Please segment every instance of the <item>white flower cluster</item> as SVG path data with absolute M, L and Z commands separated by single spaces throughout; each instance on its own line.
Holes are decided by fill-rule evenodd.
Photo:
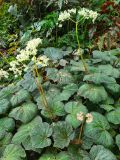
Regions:
M 78 15 L 83 17 L 85 19 L 92 19 L 93 24 L 94 22 L 98 16 L 99 14 L 97 12 L 84 8 L 80 8 L 82 9 L 78 10 Z M 71 17 L 71 13 L 72 15 L 76 14 L 77 11 L 75 7 L 74 9 L 72 9 L 66 10 L 60 13 L 58 20 L 59 21 L 64 22 L 62 21 L 69 20 Z
M 17 61 L 15 60 L 10 62 L 10 68 L 9 69 L 11 72 L 12 70 L 15 75 L 15 77 L 19 77 L 17 76 L 22 74 L 22 69 L 20 68 L 22 68 L 20 63 Z
M 93 121 L 93 117 L 92 114 L 88 113 L 86 115 L 82 112 L 78 113 L 77 114 L 77 120 L 82 121 L 85 119 L 86 121 L 86 123 L 91 123 Z
M 38 64 L 41 65 L 43 67 L 47 66 L 48 64 L 49 59 L 45 56 L 42 56 L 35 60 L 34 57 L 36 58 L 37 50 L 38 45 L 42 43 L 42 40 L 39 38 L 35 39 L 33 39 L 27 42 L 26 48 L 21 50 L 20 49 L 20 53 L 21 54 L 17 55 L 16 60 L 15 60 L 11 62 L 10 63 L 10 67 L 9 69 L 11 72 L 12 70 L 15 75 L 15 77 L 18 77 L 18 75 L 22 75 L 22 72 L 23 70 L 26 71 L 28 70 L 28 66 L 26 64 L 26 60 L 29 63 L 31 59 L 34 63 L 35 61 L 38 66 Z
M 19 62 L 20 62 L 24 61 L 29 60 L 31 55 L 33 56 L 37 54 L 37 49 L 38 45 L 42 43 L 42 40 L 39 38 L 35 39 L 33 39 L 29 41 L 28 42 L 26 46 L 26 48 L 21 50 L 19 55 L 16 56 L 18 57 L 16 57 L 18 61 Z
M 76 9 L 68 9 L 70 10 L 65 10 L 65 11 L 60 13 L 58 20 L 59 21 L 64 22 L 62 21 L 69 20 L 71 16 L 71 14 L 75 14 L 76 13 Z
M 49 65 L 48 64 L 49 58 L 47 56 L 43 55 L 41 56 L 39 56 L 39 57 L 35 59 L 34 58 L 31 60 L 35 61 L 36 65 L 38 65 L 39 66 L 40 64 L 41 67 L 45 67 Z
M 0 69 L 0 80 L 3 78 L 8 78 L 9 77 L 9 73 L 8 72 L 3 70 L 4 69 Z
M 92 19 L 93 24 L 94 23 L 99 14 L 97 12 L 84 8 L 82 8 L 82 9 L 78 11 L 78 14 L 84 18 L 85 19 Z
M 64 3 L 67 4 L 68 4 L 68 0 L 64 0 Z
M 70 18 L 70 13 L 66 11 L 62 12 L 61 12 L 59 16 L 58 21 L 62 21 L 62 22 L 66 20 L 69 20 Z

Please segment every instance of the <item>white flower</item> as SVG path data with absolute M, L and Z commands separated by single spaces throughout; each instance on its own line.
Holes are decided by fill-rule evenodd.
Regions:
M 68 4 L 68 0 L 64 0 L 64 3 L 67 4 Z
M 82 8 L 78 11 L 78 15 L 83 17 L 85 19 L 91 19 L 93 23 L 94 23 L 94 22 L 98 16 L 99 14 L 97 12 L 90 10 L 86 8 Z M 73 14 L 76 14 L 77 10 L 76 8 L 72 8 L 74 9 L 69 9 L 64 11 L 60 13 L 58 20 L 59 21 L 64 22 L 65 20 L 69 20 L 70 18 L 70 16 L 71 18 Z
M 84 120 L 84 113 L 82 112 L 78 113 L 77 114 L 77 120 L 82 121 Z
M 37 39 L 33 39 L 27 42 L 26 50 L 33 50 L 37 48 L 39 44 L 42 44 L 42 40 L 39 38 L 35 38 Z
M 93 117 L 92 114 L 88 113 L 87 115 L 86 113 L 86 123 L 91 123 L 93 121 Z
M 58 27 L 61 28 L 62 28 L 62 24 L 59 24 Z
M 59 16 L 58 21 L 62 21 L 62 22 L 66 20 L 69 20 L 70 18 L 70 13 L 66 11 L 62 12 L 61 12 Z
M 3 70 L 4 69 L 0 69 L 0 80 L 3 78 L 8 78 L 9 77 L 9 73 L 8 72 Z
M 81 16 L 85 19 L 92 19 L 93 24 L 94 22 L 98 16 L 99 14 L 97 12 L 84 8 L 82 8 L 82 9 L 78 11 L 79 16 Z
M 11 72 L 12 70 L 15 75 L 15 77 L 18 77 L 18 75 L 22 75 L 22 69 L 21 64 L 17 61 L 13 60 L 15 61 L 10 62 L 10 68 L 9 69 Z
M 83 112 L 79 112 L 81 113 L 77 113 L 77 120 L 82 121 L 85 119 L 86 116 L 86 123 L 91 123 L 93 121 L 93 117 L 91 113 L 87 113 L 85 116 Z
M 36 61 L 38 61 L 36 63 L 37 65 L 41 65 L 43 67 L 49 66 L 48 65 L 49 58 L 47 56 L 43 55 L 43 56 L 38 57 Z
M 33 39 L 27 42 L 27 45 L 25 49 L 20 50 L 20 54 L 18 55 L 17 55 L 16 59 L 20 62 L 22 62 L 30 59 L 30 56 L 33 56 L 37 54 L 37 49 L 35 49 L 39 46 L 38 45 L 42 43 L 42 40 L 39 38 L 35 38 L 37 39 Z
M 29 53 L 31 52 L 24 49 L 23 48 L 20 52 L 20 54 L 16 56 L 16 59 L 20 62 L 24 61 L 29 60 L 29 55 L 30 57 Z
M 77 12 L 76 8 L 72 9 L 68 9 L 68 13 L 72 14 L 70 13 L 75 14 L 76 14 L 76 10 Z

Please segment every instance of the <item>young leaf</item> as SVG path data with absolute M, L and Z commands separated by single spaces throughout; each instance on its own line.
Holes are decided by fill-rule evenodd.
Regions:
M 36 116 L 37 112 L 37 107 L 34 103 L 28 102 L 30 103 L 24 103 L 20 106 L 13 109 L 9 114 L 9 116 L 17 120 L 19 120 L 24 123 L 28 123 L 30 121 Z
M 99 86 L 92 84 L 86 84 L 88 83 L 84 84 L 80 87 L 78 91 L 78 95 L 83 96 L 81 97 L 87 98 L 94 103 L 98 103 L 107 99 L 108 95 L 107 97 L 107 92 L 105 90 L 103 86 Z
M 113 139 L 111 135 L 108 131 L 110 128 L 110 126 L 107 120 L 104 116 L 99 113 L 95 112 L 92 113 L 93 117 L 93 121 L 90 123 L 86 123 L 84 130 L 84 135 L 92 139 L 93 139 L 94 143 L 99 144 L 101 144 L 108 147 L 113 145 Z
M 58 122 L 54 124 L 53 125 L 53 131 L 54 131 L 53 135 L 54 143 L 54 147 L 57 147 L 63 149 L 63 148 L 68 146 L 71 140 L 73 140 L 74 136 L 73 130 L 71 125 L 70 124 L 66 122 L 61 122 L 63 121 L 59 122 L 61 121 Z
M 80 126 L 81 122 L 78 120 L 77 119 L 77 113 L 82 112 L 85 114 L 87 113 L 87 109 L 86 106 L 85 106 L 80 102 L 70 101 L 72 102 L 68 102 L 65 106 L 65 110 L 68 114 L 66 118 L 66 121 L 71 124 L 74 128 L 78 128 L 76 127 Z

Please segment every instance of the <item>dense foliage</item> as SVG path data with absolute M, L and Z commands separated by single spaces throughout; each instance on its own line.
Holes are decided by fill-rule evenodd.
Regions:
M 120 9 L 119 0 L 102 0 L 98 1 L 94 0 L 22 0 L 6 0 L 8 1 L 1 0 L 0 5 L 0 86 L 0 160 L 91 160 L 120 160 L 120 42 L 119 38 L 120 34 Z
M 76 56 L 71 54 L 74 52 L 68 52 L 60 50 L 56 48 L 50 48 L 46 55 L 52 60 L 56 59 L 56 65 L 51 67 L 45 67 L 40 74 L 45 76 L 40 81 L 39 77 L 34 78 L 31 72 L 27 73 L 21 81 L 14 85 L 11 85 L 5 88 L 0 91 L 0 112 L 1 116 L 0 123 L 1 154 L 2 156 L 1 160 L 8 159 L 14 160 L 26 158 L 25 150 L 28 156 L 36 155 L 36 159 L 40 156 L 40 160 L 45 159 L 71 159 L 93 159 L 97 158 L 100 160 L 106 159 L 110 160 L 119 159 L 120 137 L 119 133 L 120 119 L 120 106 L 119 102 L 120 90 L 119 80 L 120 76 L 120 67 L 119 60 L 116 56 L 120 51 L 120 50 L 113 50 L 104 52 L 94 51 L 91 59 L 85 59 L 87 66 L 89 72 L 86 72 L 81 60 L 76 60 Z M 81 121 L 77 119 L 77 114 L 81 112 L 85 115 L 90 112 L 93 117 L 93 121 L 87 124 L 87 120 Z M 47 102 L 47 105 L 45 105 L 43 96 L 39 90 L 39 83 L 42 84 Z M 79 140 L 79 131 L 82 125 L 83 127 L 80 138 Z M 52 58 L 51 55 L 50 49 L 52 49 Z M 74 60 L 70 60 L 72 56 Z M 23 145 L 23 148 L 19 145 Z M 61 63 L 59 63 L 61 58 Z M 46 51 L 44 51 L 45 55 Z

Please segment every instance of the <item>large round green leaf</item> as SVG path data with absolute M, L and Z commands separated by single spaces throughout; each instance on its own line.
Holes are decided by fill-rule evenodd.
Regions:
M 87 113 L 87 109 L 86 106 L 85 106 L 80 102 L 70 101 L 72 102 L 68 102 L 65 106 L 65 110 L 68 114 L 66 118 L 66 121 L 71 124 L 74 128 L 77 128 L 79 125 L 80 127 L 81 121 L 77 120 L 77 113 L 82 112 L 85 114 Z
M 105 90 L 103 86 L 99 86 L 92 84 L 86 84 L 88 83 L 84 84 L 80 87 L 78 91 L 78 95 L 83 96 L 81 97 L 87 98 L 94 103 L 98 103 L 107 99 L 108 95 L 107 97 L 107 92 Z
M 32 144 L 33 147 L 38 148 L 44 148 L 51 145 L 51 139 L 49 138 L 52 134 L 52 129 L 50 125 L 48 123 L 44 122 L 45 123 L 42 123 L 34 127 L 33 128 L 31 132 L 30 133 L 31 140 Z
M 14 118 L 14 119 L 22 121 L 24 123 L 28 123 L 30 121 L 36 116 L 37 112 L 37 107 L 34 103 L 28 102 L 30 103 L 25 103 L 22 105 L 13 109 L 9 114 L 9 116 Z
M 113 145 L 113 139 L 111 135 L 108 131 L 110 128 L 110 126 L 107 120 L 104 116 L 99 113 L 95 112 L 92 113 L 93 119 L 93 121 L 92 122 L 88 124 L 86 123 L 84 130 L 84 135 L 88 137 L 93 139 L 94 143 L 99 144 L 101 144 L 108 147 Z
M 24 124 L 19 128 L 17 132 L 14 136 L 12 140 L 13 143 L 18 144 L 22 144 L 20 143 L 24 144 L 30 136 L 32 129 L 36 126 L 40 125 L 42 123 L 42 119 L 38 116 L 36 117 L 30 122 L 26 124 Z M 30 143 L 29 141 L 28 143 Z
M 108 121 L 114 124 L 120 124 L 120 107 L 118 108 L 117 108 L 114 110 L 108 113 L 107 112 L 106 118 L 107 116 Z
M 91 158 L 94 160 L 117 160 L 117 159 L 113 153 L 109 150 L 105 148 L 106 147 L 99 145 L 95 145 L 97 146 L 93 146 L 90 151 Z
M 4 157 L 0 158 L 0 160 L 24 160 L 22 159 L 26 157 L 26 155 L 24 149 L 19 145 L 11 144 L 7 146 L 3 154 L 3 156 Z
M 63 121 L 55 123 L 53 125 L 53 131 L 54 131 L 53 135 L 54 143 L 54 147 L 57 147 L 62 149 L 63 148 L 68 146 L 71 140 L 73 140 L 74 136 L 74 133 L 72 127 L 69 123 L 65 122 L 61 122 Z

